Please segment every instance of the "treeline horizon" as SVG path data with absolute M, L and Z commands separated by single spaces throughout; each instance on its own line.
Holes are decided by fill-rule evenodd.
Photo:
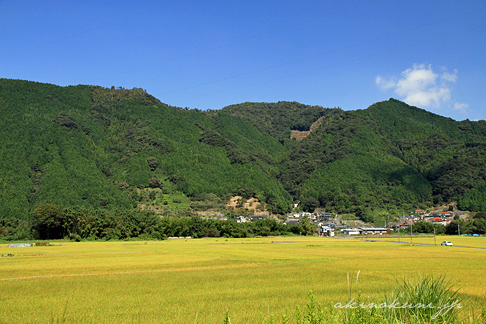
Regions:
M 149 208 L 159 213 L 190 213 L 207 210 L 242 213 L 261 211 L 276 215 L 283 215 L 294 210 L 293 205 L 298 204 L 297 210 L 313 211 L 316 207 L 340 214 L 354 214 L 366 222 L 382 224 L 387 215 L 398 216 L 402 210 L 425 209 L 454 203 L 460 210 L 475 212 L 486 211 L 486 121 L 455 121 L 393 99 L 376 103 L 365 109 L 353 111 L 307 105 L 295 102 L 259 103 L 247 102 L 209 111 L 176 107 L 163 103 L 140 88 L 129 89 L 83 85 L 65 87 L 21 80 L 0 79 L 0 220 L 5 222 L 18 220 L 30 221 L 37 206 L 51 204 L 68 208 L 91 208 L 112 211 L 122 209 L 128 211 Z M 241 203 L 235 211 L 226 205 L 231 195 L 241 195 L 246 202 L 252 198 L 258 203 L 246 209 Z M 299 141 L 291 138 L 292 132 L 304 132 Z
M 310 235 L 316 233 L 316 227 L 305 218 L 300 224 L 286 225 L 277 220 L 265 218 L 250 222 L 240 223 L 235 221 L 236 214 L 228 213 L 226 221 L 200 216 L 196 214 L 173 216 L 160 216 L 152 211 L 135 209 L 129 210 L 124 209 L 112 210 L 77 207 L 64 208 L 60 206 L 49 204 L 41 204 L 36 207 L 30 221 L 14 220 L 0 220 L 0 238 L 7 241 L 18 240 L 31 240 L 68 239 L 76 241 L 89 240 L 128 240 L 132 239 L 151 240 L 163 240 L 173 237 L 186 237 L 199 238 L 208 237 L 247 238 L 259 236 Z
M 227 213 L 224 220 L 187 213 L 174 216 L 161 216 L 152 211 L 135 209 L 129 210 L 112 210 L 75 207 L 64 208 L 60 206 L 49 204 L 37 205 L 30 221 L 15 220 L 0 220 L 0 239 L 7 241 L 67 239 L 74 241 L 111 240 L 163 240 L 173 237 L 181 237 L 202 238 L 206 237 L 245 238 L 290 235 L 313 235 L 318 234 L 318 227 L 304 215 L 297 224 L 287 225 L 276 219 L 264 218 L 239 224 L 235 219 L 238 215 L 234 213 Z M 478 212 L 467 220 L 456 218 L 447 225 L 439 225 L 424 221 L 415 222 L 411 228 L 402 229 L 399 233 L 406 235 L 412 230 L 414 234 L 458 235 L 463 234 L 486 234 L 486 213 Z

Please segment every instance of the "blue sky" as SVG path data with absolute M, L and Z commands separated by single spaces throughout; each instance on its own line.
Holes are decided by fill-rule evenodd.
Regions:
M 296 101 L 306 104 L 355 110 L 366 108 L 375 102 L 394 98 L 456 120 L 471 120 L 486 119 L 486 7 L 485 1 L 404 0 L 258 1 L 223 1 L 217 0 L 195 1 L 105 1 L 101 0 L 69 1 L 27 1 L 0 0 L 0 77 L 66 85 L 89 84 L 109 87 L 142 88 L 168 105 L 202 109 L 219 109 L 229 105 L 247 101 L 258 102 Z

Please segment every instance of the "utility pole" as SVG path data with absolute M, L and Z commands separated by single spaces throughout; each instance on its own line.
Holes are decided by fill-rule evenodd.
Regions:
M 400 243 L 400 226 L 398 229 L 398 243 Z
M 410 225 L 411 233 L 411 242 L 412 244 L 413 233 L 412 235 L 413 229 L 413 221 Z
M 458 224 L 458 236 L 460 236 L 460 224 Z
M 434 228 L 434 245 L 436 246 L 437 245 L 436 242 L 436 228 Z

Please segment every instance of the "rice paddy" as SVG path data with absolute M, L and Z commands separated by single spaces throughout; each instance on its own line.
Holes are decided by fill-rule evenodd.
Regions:
M 472 299 L 486 297 L 486 249 L 472 249 L 458 246 L 486 247 L 486 237 L 445 237 L 437 237 L 437 246 L 401 244 L 376 241 L 372 242 L 353 238 L 285 237 L 247 239 L 180 239 L 161 241 L 71 242 L 58 241 L 51 246 L 8 248 L 6 244 L 0 244 L 0 323 L 48 323 L 52 322 L 107 323 L 222 323 L 226 312 L 230 314 L 232 323 L 252 323 L 271 316 L 280 319 L 287 309 L 293 312 L 296 306 L 304 307 L 309 291 L 313 291 L 317 302 L 327 306 L 337 302 L 347 302 L 349 295 L 348 276 L 353 294 L 360 291 L 363 297 L 378 298 L 394 287 L 398 279 L 415 277 L 421 274 L 444 275 L 460 293 Z M 432 237 L 413 238 L 414 243 L 434 244 Z M 439 246 L 443 240 L 453 241 L 454 247 Z

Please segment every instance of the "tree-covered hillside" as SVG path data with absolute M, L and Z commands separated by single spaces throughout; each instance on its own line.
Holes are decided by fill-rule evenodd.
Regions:
M 246 103 L 229 106 L 217 111 L 204 111 L 168 106 L 141 89 L 107 88 L 84 85 L 64 87 L 27 81 L 0 79 L 0 219 L 31 219 L 32 211 L 40 204 L 112 210 L 117 209 L 151 208 L 157 212 L 192 211 L 209 208 L 224 209 L 224 203 L 231 195 L 258 198 L 260 209 L 282 214 L 290 211 L 292 202 L 300 201 L 302 207 L 314 206 L 340 213 L 355 213 L 365 219 L 371 219 L 380 210 L 416 208 L 457 201 L 460 208 L 475 211 L 485 210 L 486 168 L 486 122 L 456 121 L 436 115 L 393 99 L 375 104 L 364 110 L 353 111 L 304 105 L 294 102 L 262 103 Z M 310 131 L 302 141 L 290 140 L 292 130 Z
M 393 154 L 422 174 L 432 186 L 433 198 L 432 204 L 446 203 L 458 200 L 460 209 L 476 211 L 484 210 L 486 204 L 479 208 L 479 196 L 486 198 L 484 191 L 479 189 L 485 185 L 486 179 L 486 122 L 482 120 L 475 122 L 467 120 L 459 122 L 426 111 L 415 107 L 411 107 L 399 101 L 393 99 L 372 105 L 368 109 L 354 112 L 360 116 L 367 116 L 373 120 L 379 129 L 381 134 L 388 142 Z
M 289 150 L 285 158 L 281 159 L 279 165 L 280 172 L 278 178 L 290 194 L 304 206 L 307 201 L 317 201 L 317 206 L 336 212 L 352 212 L 362 215 L 367 213 L 376 214 L 376 210 L 409 209 L 459 201 L 459 209 L 478 211 L 486 208 L 481 202 L 485 195 L 482 189 L 485 181 L 486 121 L 472 122 L 468 120 L 459 122 L 413 107 L 394 99 L 382 102 L 376 103 L 363 110 L 345 112 L 340 109 L 329 109 L 305 106 L 295 103 L 281 102 L 276 104 L 260 103 L 247 103 L 226 107 L 222 110 L 245 118 L 264 132 L 288 143 L 291 130 L 311 130 L 310 126 L 320 118 L 319 125 L 304 140 L 286 146 Z
M 289 210 L 290 196 L 275 178 L 276 170 L 271 156 L 280 155 L 278 141 L 260 133 L 246 121 L 217 112 L 213 114 L 167 106 L 140 89 L 106 88 L 87 86 L 62 87 L 25 81 L 0 79 L 0 134 L 2 138 L 0 156 L 1 164 L 0 213 L 2 218 L 30 219 L 30 213 L 38 204 L 49 203 L 64 206 L 93 206 L 107 208 L 133 208 L 141 202 L 147 188 L 159 188 L 151 202 L 167 203 L 177 193 L 190 196 L 206 192 L 222 195 L 241 189 L 251 189 L 271 211 L 283 213 Z M 205 128 L 219 137 L 218 130 L 227 136 L 231 146 L 213 145 L 204 141 Z
M 290 139 L 291 130 L 308 131 L 313 123 L 321 117 L 340 109 L 328 109 L 318 106 L 310 106 L 294 102 L 262 103 L 255 103 L 248 102 L 240 104 L 224 107 L 222 111 L 231 115 L 248 120 L 261 132 L 266 135 L 270 135 L 278 140 L 283 144 Z
M 364 210 L 371 211 L 375 208 L 409 208 L 427 203 L 430 199 L 432 192 L 430 185 L 419 172 L 392 154 L 392 150 L 387 146 L 386 139 L 382 137 L 372 119 L 359 117 L 350 112 L 342 112 L 325 119 L 318 129 L 298 145 L 294 147 L 288 159 L 282 163 L 282 170 L 280 178 L 285 188 L 302 202 L 312 199 L 319 201 L 321 207 L 340 213 L 354 213 Z

